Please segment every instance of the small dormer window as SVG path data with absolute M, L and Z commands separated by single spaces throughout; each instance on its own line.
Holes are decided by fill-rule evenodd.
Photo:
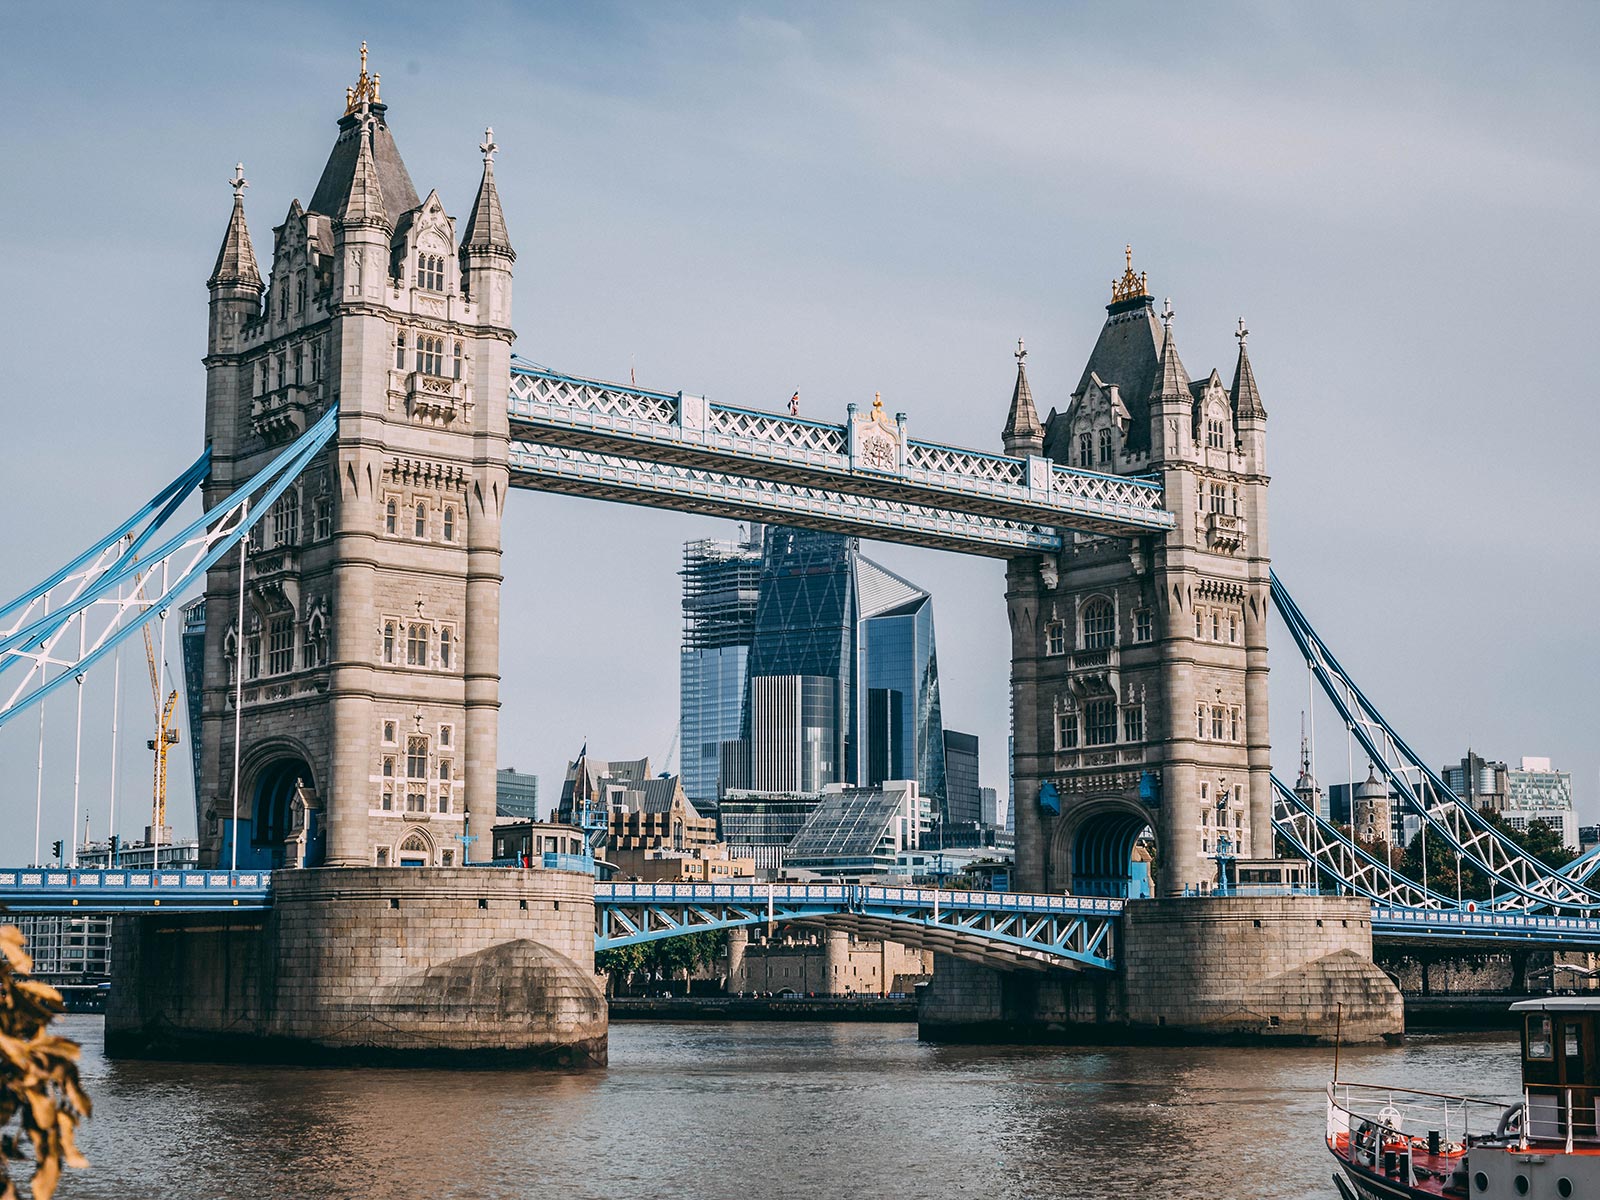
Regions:
M 417 286 L 424 290 L 440 292 L 445 291 L 445 269 L 444 258 L 438 255 L 419 252 L 417 256 Z
M 295 292 L 295 312 L 298 316 L 305 311 L 307 295 L 307 280 L 306 275 L 303 271 L 297 274 Z
M 1101 466 L 1109 466 L 1112 461 L 1112 431 L 1108 428 L 1099 431 L 1098 440 L 1099 456 L 1098 460 Z
M 1213 417 L 1207 421 L 1207 446 L 1211 449 L 1225 449 L 1225 428 L 1223 420 Z
M 1090 469 L 1093 464 L 1093 439 L 1090 433 L 1086 432 L 1079 435 L 1078 444 L 1078 464 L 1081 469 Z

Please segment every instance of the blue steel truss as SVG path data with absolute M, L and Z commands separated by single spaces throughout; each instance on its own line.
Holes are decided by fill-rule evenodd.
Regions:
M 0 725 L 70 681 L 78 680 L 99 660 L 153 618 L 164 617 L 174 602 L 244 537 L 333 435 L 337 425 L 337 406 L 331 408 L 254 477 L 200 517 L 151 549 L 149 545 L 205 475 L 210 455 L 204 455 L 134 515 L 76 559 L 0 609 L 0 677 L 15 666 L 23 669 L 0 693 Z
M 597 951 L 698 932 L 798 921 L 831 927 L 930 949 L 1001 969 L 1113 968 L 1115 929 L 1124 901 L 1114 898 L 961 891 L 837 884 L 648 884 L 598 883 L 595 890 Z
M 1354 737 L 1398 794 L 1421 816 L 1426 828 L 1463 859 L 1494 878 L 1506 890 L 1491 903 L 1503 909 L 1551 909 L 1562 912 L 1592 913 L 1600 909 L 1600 895 L 1584 883 L 1600 864 L 1592 859 L 1569 867 L 1570 874 L 1551 869 L 1525 851 L 1458 796 L 1411 749 L 1354 682 L 1310 624 L 1274 573 L 1271 580 L 1271 597 L 1309 668 Z
M 910 439 L 901 418 L 891 420 L 880 412 L 851 416 L 840 425 L 710 402 L 684 393 L 671 394 L 565 375 L 518 360 L 512 367 L 509 406 L 511 436 L 525 454 L 537 446 L 544 452 L 512 467 L 517 485 L 627 500 L 630 492 L 650 497 L 639 502 L 674 508 L 671 498 L 695 487 L 727 489 L 737 481 L 743 507 L 796 525 L 808 513 L 815 527 L 860 533 L 863 517 L 883 516 L 884 538 L 933 545 L 941 543 L 911 536 L 929 513 L 966 525 L 969 535 L 950 548 L 1006 556 L 1049 549 L 1041 540 L 1019 543 L 1014 536 L 1063 528 L 1127 537 L 1170 530 L 1176 519 L 1164 509 L 1160 480 L 1074 470 L 1037 455 L 1022 459 Z M 614 469 L 605 486 L 582 491 L 578 463 Z M 564 459 L 551 453 L 555 448 L 577 453 Z M 984 536 L 969 536 L 986 525 L 993 531 Z
M 10 912 L 46 913 L 51 912 L 102 913 L 185 912 L 264 909 L 270 905 L 271 873 L 186 870 L 117 869 L 95 870 L 31 868 L 0 869 L 0 907 Z

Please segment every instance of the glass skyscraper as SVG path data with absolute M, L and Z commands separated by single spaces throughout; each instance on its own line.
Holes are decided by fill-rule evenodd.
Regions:
M 702 540 L 685 543 L 682 572 L 684 633 L 680 656 L 680 763 L 685 796 L 704 812 L 717 800 L 720 791 L 719 756 L 721 744 L 741 738 L 748 653 L 753 638 L 762 560 L 763 527 L 753 524 L 747 537 L 737 542 Z
M 921 793 L 939 803 L 945 792 L 944 747 L 931 595 L 861 555 L 857 539 L 800 529 L 769 528 L 764 546 L 742 721 L 755 787 L 779 790 L 813 789 L 832 783 L 871 785 L 890 779 L 916 779 Z

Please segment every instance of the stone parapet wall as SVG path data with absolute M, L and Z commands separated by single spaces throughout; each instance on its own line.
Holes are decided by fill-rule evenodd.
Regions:
M 606 1056 L 607 1006 L 594 978 L 593 880 L 586 874 L 544 870 L 333 868 L 279 873 L 274 882 L 274 907 L 267 914 L 163 915 L 118 918 L 106 1042 L 111 1053 L 236 1057 L 377 1059 L 604 1064 Z

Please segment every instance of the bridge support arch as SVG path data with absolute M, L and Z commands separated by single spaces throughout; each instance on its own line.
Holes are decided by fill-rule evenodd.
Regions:
M 1057 823 L 1050 851 L 1052 877 L 1063 880 L 1066 889 L 1074 894 L 1138 898 L 1149 895 L 1154 861 L 1138 847 L 1142 838 L 1154 839 L 1153 814 L 1142 805 L 1114 795 L 1088 800 L 1071 810 Z

